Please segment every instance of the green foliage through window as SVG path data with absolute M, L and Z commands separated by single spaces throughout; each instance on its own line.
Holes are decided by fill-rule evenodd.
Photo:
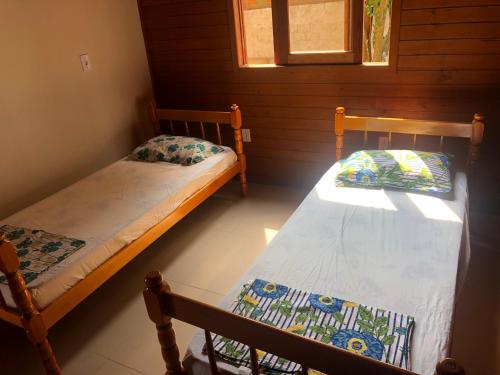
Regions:
M 364 23 L 364 62 L 387 63 L 389 58 L 391 21 L 392 7 L 392 0 L 365 0 Z

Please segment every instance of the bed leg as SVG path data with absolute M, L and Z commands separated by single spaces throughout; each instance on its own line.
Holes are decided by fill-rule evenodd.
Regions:
M 26 333 L 38 351 L 44 367 L 47 374 L 53 375 L 57 375 L 61 373 L 60 369 L 56 361 L 52 348 L 47 339 L 48 331 L 41 315 L 33 303 L 31 295 L 27 288 L 23 277 L 18 268 L 20 263 L 14 246 L 2 236 L 0 239 L 0 270 L 6 275 L 11 293 L 21 314 L 21 320 Z
M 455 360 L 451 358 L 446 358 L 437 364 L 436 369 L 436 375 L 465 375 L 465 371 L 463 367 Z
M 243 153 L 239 156 L 240 158 L 241 167 L 240 176 L 241 194 L 242 198 L 247 196 L 247 186 L 246 167 L 246 157 Z
M 181 375 L 185 373 L 180 360 L 180 355 L 176 340 L 175 334 L 170 317 L 164 314 L 162 310 L 161 295 L 162 289 L 170 293 L 170 288 L 166 282 L 164 284 L 162 274 L 158 271 L 154 271 L 147 274 L 145 279 L 146 287 L 143 293 L 144 298 L 149 317 L 156 325 L 159 340 L 161 348 L 162 356 L 166 365 L 166 375 Z
M 241 168 L 240 169 L 240 177 L 241 193 L 242 197 L 247 197 L 247 189 L 246 166 L 246 155 L 244 154 L 243 147 L 242 131 L 241 129 L 242 125 L 241 112 L 236 104 L 231 105 L 231 125 L 234 131 L 235 148 Z

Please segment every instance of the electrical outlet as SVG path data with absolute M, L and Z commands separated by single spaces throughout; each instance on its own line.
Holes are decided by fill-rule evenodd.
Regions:
M 251 138 L 250 129 L 245 129 L 244 127 L 242 130 L 242 134 L 243 142 L 251 142 Z
M 389 138 L 385 136 L 380 136 L 378 142 L 378 149 L 381 150 L 385 150 L 388 148 L 389 144 Z
M 92 70 L 92 68 L 89 55 L 87 54 L 83 54 L 81 55 L 80 56 L 80 60 L 82 68 L 84 72 L 88 72 L 88 71 Z

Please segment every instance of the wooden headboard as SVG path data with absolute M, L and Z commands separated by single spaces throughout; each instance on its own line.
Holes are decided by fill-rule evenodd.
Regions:
M 388 134 L 388 148 L 391 147 L 393 133 L 408 134 L 413 136 L 413 148 L 416 148 L 417 137 L 423 135 L 440 137 L 439 149 L 442 150 L 444 138 L 448 137 L 469 138 L 470 142 L 467 165 L 469 169 L 477 159 L 479 152 L 479 146 L 482 142 L 484 131 L 484 117 L 479 114 L 474 114 L 473 119 L 471 123 L 464 123 L 437 121 L 404 119 L 400 118 L 389 118 L 346 116 L 344 107 L 337 107 L 335 114 L 335 122 L 334 126 L 336 138 L 336 160 L 341 160 L 344 148 L 344 131 L 359 131 L 364 132 L 364 145 L 366 146 L 369 132 L 382 132 Z

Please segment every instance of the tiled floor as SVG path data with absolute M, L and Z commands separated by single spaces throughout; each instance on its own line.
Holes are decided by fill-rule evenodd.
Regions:
M 142 280 L 147 271 L 158 269 L 162 271 L 175 291 L 190 297 L 212 304 L 217 304 L 259 254 L 303 198 L 304 192 L 278 187 L 250 185 L 251 196 L 246 199 L 239 199 L 237 185 L 232 185 L 206 202 L 173 228 L 49 331 L 50 339 L 65 374 L 161 374 L 164 370 L 154 327 L 147 317 L 141 293 L 143 285 Z M 475 248 L 472 263 L 465 290 L 459 300 L 455 325 L 453 355 L 465 365 L 469 375 L 487 375 L 500 374 L 500 265 L 500 252 Z M 42 374 L 36 354 L 21 331 L 0 322 L 0 374 Z M 174 322 L 182 353 L 196 329 L 178 322 Z

